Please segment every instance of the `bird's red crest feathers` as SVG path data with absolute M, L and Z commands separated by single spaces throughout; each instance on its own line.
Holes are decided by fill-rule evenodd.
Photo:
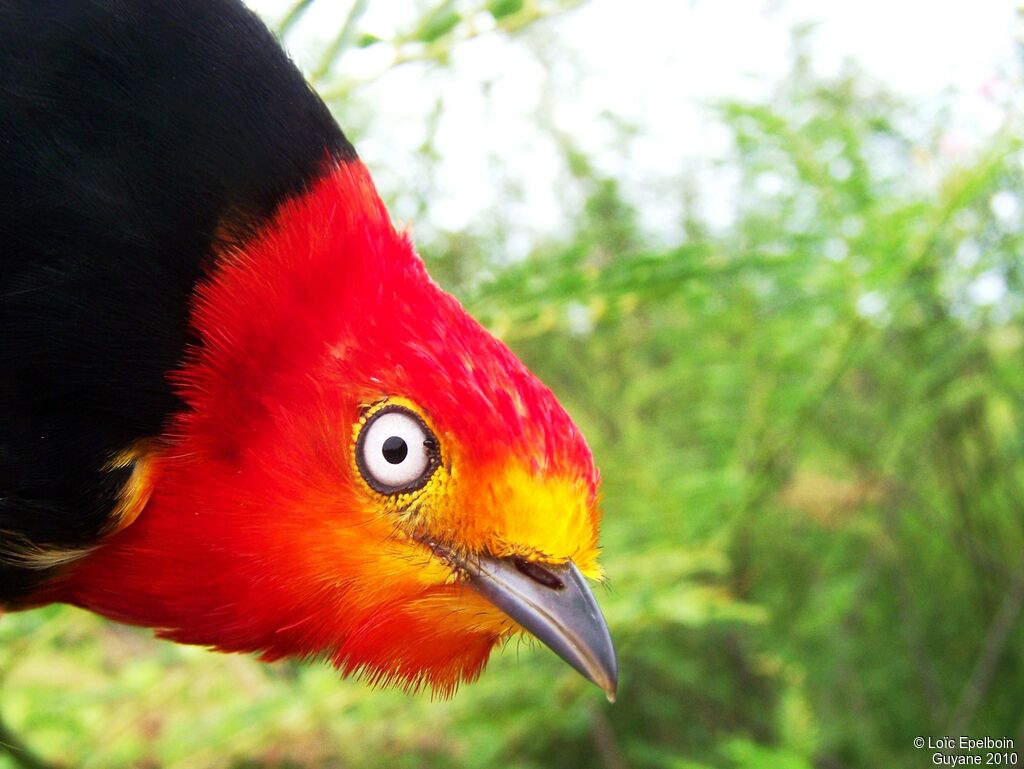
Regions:
M 479 674 L 493 645 L 516 629 L 505 615 L 462 585 L 455 570 L 431 551 L 430 541 L 454 551 L 524 557 L 554 564 L 572 559 L 584 573 L 597 577 L 597 472 L 583 437 L 546 387 L 430 279 L 406 236 L 396 233 L 364 167 L 356 161 L 338 164 L 306 193 L 284 202 L 268 225 L 241 247 L 227 249 L 197 296 L 191 327 L 198 341 L 174 379 L 186 406 L 146 459 L 152 494 L 143 513 L 54 588 L 54 596 L 129 622 L 153 626 L 172 639 L 230 650 L 258 651 L 267 656 L 329 656 L 342 670 L 414 687 L 427 682 L 443 693 Z M 438 437 L 439 465 L 424 487 L 406 493 L 384 495 L 366 483 L 353 453 L 359 430 L 378 410 L 392 406 L 411 411 Z

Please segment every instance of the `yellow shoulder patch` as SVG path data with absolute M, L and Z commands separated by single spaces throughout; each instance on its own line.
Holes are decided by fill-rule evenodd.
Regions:
M 140 441 L 132 447 L 118 454 L 107 466 L 108 470 L 132 469 L 131 474 L 119 493 L 118 500 L 110 515 L 109 521 L 103 532 L 105 536 L 122 530 L 135 521 L 148 502 L 152 491 L 154 471 L 153 457 L 155 453 L 150 441 Z

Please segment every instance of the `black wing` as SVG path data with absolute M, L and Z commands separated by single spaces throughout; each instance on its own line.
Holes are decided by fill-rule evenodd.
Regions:
M 208 267 L 215 237 L 245 238 L 286 197 L 302 191 L 333 159 L 351 159 L 355 153 L 324 106 L 263 24 L 240 3 L 227 0 L 0 0 L 0 606 L 22 599 L 52 570 L 46 557 L 90 545 L 99 538 L 130 468 L 105 470 L 112 458 L 145 438 L 159 435 L 169 415 L 181 407 L 166 376 L 179 362 L 188 339 L 187 322 L 192 288 Z

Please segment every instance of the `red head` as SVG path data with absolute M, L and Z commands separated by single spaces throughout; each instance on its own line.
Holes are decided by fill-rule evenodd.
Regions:
M 57 597 L 127 622 L 152 626 L 167 638 L 234 651 L 261 651 L 266 658 L 327 655 L 345 672 L 415 688 L 425 682 L 444 693 L 478 675 L 495 643 L 530 623 L 512 610 L 518 624 L 472 587 L 480 563 L 515 562 L 526 574 L 534 563 L 550 576 L 570 560 L 586 575 L 597 578 L 598 474 L 582 436 L 548 389 L 430 279 L 406 236 L 395 232 L 363 166 L 351 162 L 337 167 L 306 194 L 283 205 L 269 225 L 243 248 L 222 253 L 216 273 L 199 291 L 191 323 L 200 342 L 176 379 L 187 406 L 165 438 L 149 449 L 133 496 L 141 514 L 58 584 Z

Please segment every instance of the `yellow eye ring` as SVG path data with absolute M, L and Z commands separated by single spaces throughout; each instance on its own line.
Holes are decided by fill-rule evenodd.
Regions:
M 394 496 L 411 493 L 425 486 L 441 464 L 440 442 L 420 415 L 411 409 L 399 404 L 390 403 L 377 408 L 367 417 L 361 418 L 354 448 L 355 463 L 363 479 L 373 490 L 385 495 Z

